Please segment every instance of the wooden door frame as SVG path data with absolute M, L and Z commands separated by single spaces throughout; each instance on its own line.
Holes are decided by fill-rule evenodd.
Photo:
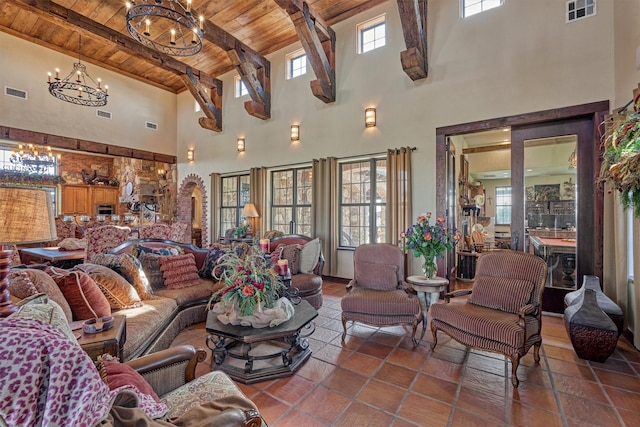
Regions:
M 474 122 L 436 128 L 436 211 L 438 217 L 446 217 L 449 224 L 451 215 L 456 214 L 447 211 L 447 199 L 448 191 L 446 177 L 446 137 L 508 127 L 517 128 L 522 138 L 528 129 L 534 129 L 538 126 L 543 127 L 579 119 L 589 118 L 593 124 L 592 139 L 578 148 L 578 155 L 582 160 L 583 169 L 579 169 L 582 175 L 578 178 L 580 186 L 578 205 L 583 219 L 587 219 L 587 224 L 593 224 L 591 246 L 588 250 L 584 250 L 578 254 L 591 259 L 590 263 L 581 269 L 580 274 L 592 274 L 601 277 L 603 270 L 603 207 L 604 193 L 601 185 L 596 184 L 596 175 L 599 171 L 602 159 L 602 151 L 600 141 L 601 130 L 600 125 L 604 120 L 605 115 L 609 113 L 609 100 L 585 104 Z M 445 265 L 446 257 L 439 260 L 439 271 L 450 270 Z M 592 213 L 584 207 L 593 206 Z M 523 235 L 520 241 L 524 241 Z

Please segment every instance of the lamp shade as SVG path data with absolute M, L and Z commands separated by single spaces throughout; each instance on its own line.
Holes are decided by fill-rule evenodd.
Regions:
M 252 218 L 259 217 L 259 215 L 255 206 L 253 203 L 248 203 L 244 205 L 242 215 L 244 217 L 250 217 Z
M 50 195 L 46 190 L 25 188 L 0 187 L 0 245 L 27 244 L 51 241 L 57 239 L 54 214 Z

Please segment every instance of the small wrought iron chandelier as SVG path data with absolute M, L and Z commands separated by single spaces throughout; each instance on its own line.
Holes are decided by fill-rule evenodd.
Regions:
M 73 64 L 73 69 L 65 78 L 61 79 L 59 75 L 60 71 L 57 67 L 55 70 L 55 78 L 50 71 L 48 74 L 49 93 L 59 99 L 64 101 L 83 106 L 98 107 L 106 105 L 108 96 L 108 86 L 102 87 L 100 78 L 95 81 L 88 73 L 85 65 L 81 63 L 80 57 L 81 45 L 81 36 L 79 36 L 78 61 Z
M 127 10 L 126 16 L 127 30 L 135 40 L 152 49 L 173 56 L 188 56 L 197 54 L 202 48 L 202 42 L 204 19 L 201 15 L 197 20 L 193 15 L 191 9 L 191 0 L 186 0 L 186 8 L 177 0 L 156 0 L 152 2 L 137 4 L 133 1 L 126 2 Z
M 60 154 L 54 154 L 50 146 L 44 145 L 39 148 L 34 144 L 18 144 L 18 151 L 12 151 L 10 159 L 10 162 L 17 165 L 20 169 L 37 174 L 46 174 L 52 171 L 56 164 L 61 158 Z

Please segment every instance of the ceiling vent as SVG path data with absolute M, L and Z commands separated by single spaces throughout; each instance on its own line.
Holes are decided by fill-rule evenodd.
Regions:
M 5 91 L 4 90 L 5 95 L 11 96 L 19 98 L 26 100 L 28 98 L 27 93 L 26 91 L 20 90 L 6 86 L 4 87 Z
M 158 130 L 158 124 L 146 121 L 145 124 L 146 128 L 153 130 Z
M 103 118 L 108 119 L 112 119 L 112 113 L 107 111 L 101 110 L 96 110 L 96 112 L 97 116 Z

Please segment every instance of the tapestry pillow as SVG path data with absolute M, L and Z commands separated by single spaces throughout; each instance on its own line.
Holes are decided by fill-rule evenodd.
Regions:
M 209 250 L 206 256 L 202 266 L 198 273 L 200 277 L 205 278 L 213 278 L 214 272 L 219 260 L 223 255 L 227 253 L 227 249 L 224 247 L 213 245 Z
M 140 261 L 141 265 L 148 282 L 152 289 L 160 289 L 164 288 L 164 281 L 162 272 L 160 269 L 160 264 L 159 260 L 162 255 L 154 254 L 152 253 L 142 252 L 140 256 Z
M 191 253 L 174 256 L 162 256 L 159 258 L 160 266 L 164 281 L 164 286 L 168 289 L 179 289 L 199 285 L 201 281 L 195 261 L 195 256 Z
M 299 273 L 312 274 L 314 273 L 314 269 L 318 262 L 321 251 L 321 244 L 319 238 L 316 238 L 303 245 L 300 252 L 299 269 Z
M 512 313 L 518 313 L 519 309 L 525 305 L 530 301 L 534 286 L 533 282 L 517 279 L 502 278 L 496 277 L 481 276 L 475 278 L 472 295 L 469 298 L 469 302 L 478 305 Z
M 50 299 L 44 294 L 38 294 L 29 297 L 21 301 L 16 305 L 20 308 L 8 317 L 25 318 L 32 318 L 51 325 L 55 327 L 75 343 L 76 339 L 70 327 L 67 319 L 61 307 L 57 303 Z
M 102 293 L 97 285 L 90 276 L 83 272 L 79 271 L 69 271 L 53 267 L 49 267 L 46 271 L 55 281 L 65 297 L 71 308 L 73 316 L 73 320 L 85 320 L 100 317 L 111 315 L 111 308 L 107 299 Z
M 125 385 L 134 385 L 141 393 L 152 397 L 156 403 L 160 403 L 160 399 L 149 383 L 134 369 L 128 365 L 121 363 L 115 358 L 107 353 L 98 357 L 96 363 L 101 378 L 106 383 L 111 391 Z
M 293 244 L 291 245 L 285 245 L 283 246 L 280 259 L 287 259 L 290 272 L 293 275 L 298 274 L 299 270 L 300 261 L 300 253 L 301 249 L 300 245 Z
M 102 265 L 110 268 L 123 277 L 134 287 L 139 297 L 143 300 L 147 300 L 152 298 L 152 289 L 139 261 L 139 259 L 128 253 L 124 253 L 119 255 L 111 254 L 97 254 L 93 256 L 92 263 Z
M 141 306 L 141 300 L 138 294 L 131 284 L 122 276 L 110 268 L 105 266 L 89 263 L 76 265 L 73 269 L 87 273 L 96 283 L 109 302 L 112 309 L 123 309 L 137 307 Z
M 355 279 L 359 287 L 374 290 L 392 290 L 398 288 L 398 279 L 397 275 L 398 265 L 362 262 L 358 262 L 355 274 Z
M 56 302 L 60 306 L 63 311 L 67 321 L 71 322 L 73 318 L 71 309 L 62 292 L 54 280 L 43 270 L 31 269 L 11 269 L 7 277 L 9 283 L 8 288 L 11 295 L 21 299 L 24 299 L 30 296 L 42 293 L 46 294 L 51 300 Z
M 131 251 L 132 255 L 141 258 L 143 254 L 148 253 L 165 256 L 181 255 L 184 254 L 184 250 L 178 246 L 172 246 L 154 247 L 146 246 L 142 244 L 134 245 Z

